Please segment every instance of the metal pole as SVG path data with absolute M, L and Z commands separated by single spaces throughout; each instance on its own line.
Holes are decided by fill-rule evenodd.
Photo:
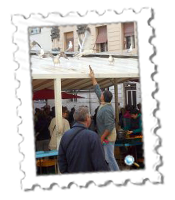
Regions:
M 54 85 L 55 101 L 55 111 L 56 123 L 56 127 L 57 133 L 62 133 L 62 103 L 61 88 L 61 78 L 56 78 L 54 81 Z
M 89 111 L 91 115 L 91 98 L 90 100 L 91 96 L 90 91 L 89 89 Z
M 114 80 L 114 88 L 115 94 L 114 92 L 115 96 L 115 110 L 116 124 L 116 129 L 118 132 L 119 127 L 118 122 L 119 124 L 119 117 L 118 102 L 118 85 L 116 77 Z
M 126 97 L 125 84 L 124 83 L 122 84 L 123 90 L 123 96 L 122 94 L 123 98 L 123 106 L 125 109 L 126 103 Z

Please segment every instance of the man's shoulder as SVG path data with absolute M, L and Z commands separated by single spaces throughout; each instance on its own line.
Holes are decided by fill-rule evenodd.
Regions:
M 96 138 L 97 137 L 98 139 L 98 137 L 97 133 L 87 128 L 83 128 L 85 129 L 82 129 L 82 133 L 80 130 L 81 133 L 79 134 L 82 134 L 83 137 L 87 137 Z M 79 129 L 78 128 L 72 132 L 69 131 L 71 130 L 67 131 L 67 135 L 72 134 L 70 133 L 77 132 L 75 131 Z
M 76 131 L 72 129 L 70 129 L 66 131 L 63 135 L 64 136 L 66 136 L 71 134 Z
M 99 137 L 97 133 L 91 130 L 87 129 L 85 133 L 87 136 L 87 137 L 95 139 L 98 139 Z
M 114 111 L 114 109 L 111 104 L 107 104 L 104 106 L 102 106 L 100 110 L 102 111 L 100 112 L 105 112 L 105 116 L 107 114 L 113 113 Z
M 89 129 L 86 129 L 87 133 L 92 134 L 93 135 L 97 133 Z
M 88 137 L 86 138 L 90 137 L 88 138 L 95 138 L 93 139 L 97 138 L 98 138 L 98 137 L 97 133 L 91 130 L 87 129 L 83 129 L 80 131 L 80 135 L 81 133 L 83 137 Z M 69 135 L 71 135 L 77 132 L 79 129 L 77 126 L 76 128 L 70 129 L 63 134 L 63 140 L 65 140 L 71 136 Z M 81 132 L 82 130 L 82 134 Z

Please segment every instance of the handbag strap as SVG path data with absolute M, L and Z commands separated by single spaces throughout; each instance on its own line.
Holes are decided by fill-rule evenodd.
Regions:
M 78 134 L 79 133 L 83 130 L 85 129 L 83 128 L 80 129 L 75 133 L 74 134 L 70 140 L 69 141 L 65 149 L 63 147 L 61 143 L 59 144 L 61 145 L 64 152 L 66 152 L 70 144 L 73 140 Z
M 55 125 L 52 132 L 55 130 L 56 126 L 57 125 Z

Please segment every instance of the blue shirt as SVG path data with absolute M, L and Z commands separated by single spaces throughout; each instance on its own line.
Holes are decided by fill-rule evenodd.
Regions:
M 88 130 L 84 125 L 79 123 L 75 123 L 71 129 L 64 133 L 60 143 L 59 150 L 58 162 L 60 171 L 62 173 L 72 173 L 87 172 L 108 171 L 109 171 L 108 165 L 107 164 L 105 160 L 104 151 L 102 145 L 98 136 L 95 132 Z M 82 129 L 74 138 L 69 144 L 69 142 L 73 135 L 80 129 Z

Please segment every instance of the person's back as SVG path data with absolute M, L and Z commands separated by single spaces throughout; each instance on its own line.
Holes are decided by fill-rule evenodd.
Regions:
M 44 114 L 40 114 L 38 118 L 38 120 L 35 127 L 36 131 L 37 132 L 39 133 L 37 137 L 37 139 L 38 141 L 43 140 L 45 140 L 50 139 L 49 128 L 48 130 L 49 123 L 45 117 Z
M 49 126 L 48 121 L 43 113 L 41 113 L 38 118 L 38 120 L 35 125 L 36 139 L 36 150 L 39 151 L 48 151 L 48 146 L 50 139 L 50 135 L 48 127 Z
M 74 114 L 75 109 L 74 107 L 71 109 L 71 113 L 70 111 L 68 119 L 70 126 L 71 128 L 74 122 L 73 114 Z
M 60 158 L 59 161 L 59 168 L 61 173 L 73 173 L 86 172 L 107 171 L 108 169 L 109 168 L 103 166 L 106 165 L 105 160 L 101 158 L 100 154 L 97 148 L 100 148 L 102 152 L 103 151 L 99 139 L 98 135 L 94 132 L 87 129 L 87 128 L 80 124 L 76 123 L 73 127 L 73 128 L 66 132 L 63 136 L 60 144 L 59 151 Z M 61 160 L 61 155 L 65 150 L 66 152 L 66 157 L 67 167 L 63 167 L 65 166 Z M 68 144 L 72 135 L 76 134 L 76 131 L 80 129 L 82 129 L 69 145 Z
M 99 111 L 98 109 L 96 120 L 97 120 L 97 129 L 100 136 L 101 138 L 101 136 L 107 127 L 109 131 L 110 130 L 111 133 L 112 131 L 115 127 L 114 112 L 113 108 L 111 104 L 106 104 L 104 105 L 99 107 Z M 114 141 L 116 140 L 116 136 L 112 136 L 114 137 Z
M 64 107 L 62 107 L 62 132 L 58 134 L 57 135 L 56 124 L 56 118 L 54 117 L 51 121 L 49 128 L 51 139 L 49 143 L 49 148 L 50 150 L 54 150 L 58 149 L 59 143 L 62 136 L 62 134 L 63 134 L 68 130 L 70 129 L 70 125 L 67 119 L 65 119 L 67 115 L 67 109 Z
M 98 136 L 95 132 L 88 130 L 88 128 L 90 124 L 90 117 L 88 117 L 88 120 L 82 122 L 82 123 L 78 122 L 73 125 L 72 129 L 68 130 L 63 136 L 60 143 L 59 150 L 58 159 L 59 169 L 61 173 L 71 173 L 88 172 L 107 171 L 109 170 L 107 164 L 105 160 L 104 153 L 100 140 Z

